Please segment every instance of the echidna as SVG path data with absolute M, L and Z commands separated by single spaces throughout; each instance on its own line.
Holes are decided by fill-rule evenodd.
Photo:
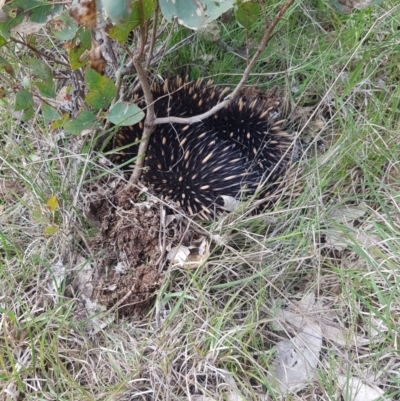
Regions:
M 272 113 L 261 99 L 236 98 L 231 101 L 228 106 L 203 121 L 189 125 L 173 124 L 158 125 L 151 136 L 141 180 L 158 194 L 163 195 L 165 199 L 172 199 L 190 215 L 198 215 L 207 220 L 221 213 L 224 208 L 224 196 L 240 199 L 245 199 L 272 184 L 285 172 L 291 160 L 292 136 L 281 129 L 281 122 L 277 122 Z M 188 117 L 204 113 L 224 99 L 228 90 L 219 89 L 212 81 L 187 82 L 179 77 L 162 85 L 154 84 L 151 89 L 155 101 L 154 105 L 156 117 Z M 119 128 L 115 137 L 114 146 L 119 148 L 131 143 L 136 143 L 117 154 L 112 161 L 121 164 L 136 156 L 143 128 L 143 121 L 135 126 Z M 139 106 L 145 108 L 141 93 L 134 96 Z

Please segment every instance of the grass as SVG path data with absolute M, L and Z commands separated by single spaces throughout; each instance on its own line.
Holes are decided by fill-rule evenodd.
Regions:
M 16 183 L 15 194 L 1 186 L 0 245 L 0 389 L 2 399 L 113 400 L 282 400 L 267 375 L 276 354 L 276 343 L 294 336 L 291 329 L 279 330 L 273 325 L 282 306 L 294 307 L 305 294 L 314 293 L 317 304 L 312 313 L 321 320 L 332 316 L 344 339 L 341 343 L 326 337 L 313 380 L 300 392 L 286 396 L 287 400 L 310 400 L 351 399 L 349 387 L 340 389 L 338 377 L 361 380 L 364 385 L 381 387 L 387 399 L 399 399 L 400 384 L 398 343 L 400 310 L 399 270 L 400 252 L 399 79 L 400 9 L 396 1 L 387 0 L 378 6 L 346 16 L 337 14 L 320 2 L 304 0 L 289 16 L 271 42 L 250 79 L 265 89 L 279 85 L 290 126 L 299 136 L 298 180 L 301 190 L 299 196 L 283 202 L 260 218 L 237 216 L 208 229 L 226 240 L 213 248 L 210 256 L 198 265 L 169 268 L 153 308 L 144 316 L 109 320 L 95 331 L 88 331 L 70 284 L 78 272 L 97 263 L 86 244 L 97 230 L 85 216 L 85 198 L 98 175 L 108 168 L 92 158 L 92 141 L 53 131 L 38 117 L 22 125 L 13 119 L 8 111 L 13 98 L 2 98 L 0 166 L 2 179 Z M 159 73 L 211 76 L 220 84 L 236 84 L 246 62 L 231 53 L 222 52 L 217 43 L 194 39 L 165 58 L 157 69 Z M 222 41 L 236 49 L 244 46 L 244 33 L 232 21 L 222 28 Z M 53 219 L 45 203 L 55 193 L 60 203 L 54 215 L 60 231 L 46 238 L 44 232 Z M 182 40 L 189 31 L 181 27 L 171 34 L 170 47 Z M 345 207 L 352 208 L 354 219 L 344 219 Z M 62 48 L 56 48 L 58 58 L 62 58 Z M 335 234 L 332 244 L 326 238 Z

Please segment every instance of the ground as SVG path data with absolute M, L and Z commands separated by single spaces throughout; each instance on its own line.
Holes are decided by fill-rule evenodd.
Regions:
M 288 129 L 298 137 L 298 155 L 285 193 L 270 208 L 256 215 L 239 209 L 217 221 L 201 222 L 182 217 L 176 208 L 128 186 L 126 177 L 107 161 L 107 151 L 99 145 L 111 135 L 103 129 L 108 106 L 97 109 L 86 101 L 117 100 L 105 90 L 86 100 L 84 67 L 70 68 L 69 51 L 91 43 L 89 31 L 75 42 L 58 38 L 50 22 L 34 34 L 16 33 L 2 46 L 0 100 L 0 399 L 12 400 L 190 400 L 201 401 L 344 400 L 349 401 L 398 400 L 400 384 L 398 341 L 400 308 L 400 277 L 399 71 L 400 9 L 397 0 L 384 0 L 378 5 L 346 15 L 337 13 L 326 0 L 294 2 L 251 74 L 243 96 L 277 95 Z M 150 72 L 151 80 L 186 74 L 192 79 L 202 76 L 233 88 L 246 67 L 246 47 L 252 56 L 265 29 L 262 20 L 247 32 L 233 20 L 220 26 L 219 40 L 227 44 L 222 52 L 219 43 L 207 42 L 188 29 L 161 21 Z M 118 84 L 119 58 L 114 71 L 110 60 L 107 73 L 96 78 L 103 84 L 108 77 Z M 265 11 L 271 21 L 282 2 L 272 0 Z M 132 78 L 121 81 L 121 94 L 135 85 Z M 120 49 L 121 67 L 129 66 L 124 49 Z M 92 112 L 89 123 L 83 118 Z

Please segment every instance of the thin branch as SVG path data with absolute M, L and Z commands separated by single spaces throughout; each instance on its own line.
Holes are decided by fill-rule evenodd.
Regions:
M 145 70 L 142 66 L 142 60 L 147 37 L 147 29 L 144 23 L 143 5 L 142 0 L 138 0 L 140 24 L 141 44 L 139 49 L 132 59 L 140 81 L 141 83 L 146 103 L 147 109 L 142 139 L 139 145 L 138 154 L 134 169 L 129 181 L 132 184 L 136 185 L 140 178 L 144 163 L 145 156 L 150 138 L 155 126 L 154 122 L 155 116 L 153 100 L 153 96 L 147 79 L 147 74 Z
M 154 17 L 152 35 L 151 34 L 150 44 L 148 52 L 146 64 L 145 66 L 146 70 L 150 67 L 151 62 L 153 54 L 154 46 L 156 40 L 157 32 L 158 18 L 159 12 L 159 8 L 158 3 L 155 10 L 155 15 Z
M 55 57 L 50 54 L 47 54 L 41 51 L 29 44 L 14 38 L 10 38 L 10 40 L 16 43 L 23 45 L 27 47 L 34 52 L 40 55 L 46 59 L 49 59 L 58 64 L 68 67 L 70 67 L 69 63 L 56 59 Z
M 157 118 L 155 117 L 153 98 L 147 78 L 147 74 L 141 63 L 144 54 L 145 42 L 144 38 L 147 38 L 147 31 L 143 17 L 143 9 L 142 0 L 138 0 L 138 5 L 140 17 L 140 30 L 141 36 L 140 47 L 134 56 L 128 49 L 128 54 L 130 54 L 142 86 L 143 91 L 147 107 L 142 139 L 139 145 L 138 154 L 134 169 L 129 181 L 132 184 L 136 185 L 140 178 L 144 163 L 145 156 L 151 135 L 156 125 L 170 123 L 190 124 L 206 119 L 225 107 L 232 99 L 236 97 L 247 80 L 252 69 L 269 41 L 276 26 L 291 5 L 296 0 L 288 0 L 281 8 L 275 17 L 273 21 L 266 30 L 255 54 L 248 64 L 239 83 L 230 95 L 217 105 L 205 113 L 188 118 L 173 117 Z
M 229 96 L 226 97 L 223 101 L 206 112 L 202 114 L 188 118 L 172 117 L 155 118 L 153 122 L 154 125 L 171 123 L 185 124 L 186 125 L 201 121 L 211 116 L 226 106 L 230 101 L 236 97 L 247 80 L 253 67 L 264 50 L 276 26 L 288 9 L 294 2 L 296 0 L 288 0 L 281 8 L 270 25 L 268 27 L 264 34 L 256 52 L 246 68 L 240 81 L 236 87 Z

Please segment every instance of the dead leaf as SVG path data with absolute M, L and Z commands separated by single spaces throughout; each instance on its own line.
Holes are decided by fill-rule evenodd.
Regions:
M 226 397 L 228 401 L 241 401 L 244 399 L 239 389 L 233 376 L 230 372 L 224 371 L 222 373 L 225 379 L 228 389 L 227 387 L 227 392 Z
M 72 287 L 74 291 L 85 297 L 85 299 L 91 299 L 93 292 L 93 272 L 94 274 L 93 268 L 88 261 L 81 257 L 78 262 L 78 266 L 79 270 L 74 279 L 72 283 Z
M 17 401 L 20 397 L 20 391 L 17 385 L 13 380 L 12 382 L 7 385 L 4 390 L 3 389 L 5 395 L 4 400 L 7 401 Z
M 189 246 L 180 245 L 172 248 L 167 255 L 167 259 L 181 267 L 188 264 L 191 268 L 197 267 L 205 258 L 209 256 L 210 243 L 203 237 L 197 239 Z
M 340 251 L 351 248 L 355 246 L 359 246 L 363 248 L 370 248 L 374 246 L 378 245 L 381 239 L 378 235 L 371 233 L 365 232 L 360 229 L 351 229 L 346 233 L 338 229 L 334 228 L 329 228 L 324 231 L 327 245 L 328 246 Z
M 89 54 L 89 66 L 97 72 L 102 75 L 104 74 L 104 68 L 106 67 L 107 63 L 104 57 L 103 56 L 100 45 L 97 41 L 93 40 L 92 41 L 92 47 Z
M 58 92 L 56 95 L 56 101 L 59 102 L 67 102 L 71 101 L 71 97 L 70 93 L 72 88 L 69 86 L 63 86 Z
M 84 320 L 88 329 L 90 329 L 92 335 L 96 334 L 100 331 L 108 326 L 114 322 L 115 318 L 115 314 L 110 314 L 102 317 L 103 313 L 108 309 L 104 306 L 92 301 L 93 300 L 87 298 L 83 296 L 81 298 L 83 302 L 86 312 L 86 314 L 82 320 Z
M 302 330 L 308 319 L 316 315 L 313 310 L 315 302 L 315 295 L 313 292 L 309 292 L 301 298 L 301 300 L 297 302 L 294 301 L 290 303 L 289 307 L 285 309 L 279 309 L 275 318 L 271 325 L 274 330 Z
M 364 384 L 362 380 L 356 377 L 347 377 L 339 374 L 338 379 L 338 384 L 342 391 L 342 395 L 345 397 L 346 401 L 374 401 L 383 400 L 382 395 L 383 397 L 384 391 L 376 386 L 372 387 Z M 389 399 L 385 398 L 386 401 L 389 401 Z
M 343 327 L 338 324 L 333 322 L 333 319 L 322 319 L 321 322 L 321 328 L 322 334 L 324 338 L 329 340 L 338 345 L 345 346 L 349 344 L 349 340 L 347 338 L 346 332 Z
M 10 29 L 12 33 L 15 33 L 30 35 L 36 33 L 46 25 L 48 21 L 41 23 L 34 22 L 29 19 L 25 18 L 24 19 L 20 24 Z
M 331 4 L 339 10 L 344 13 L 350 13 L 355 9 L 362 10 L 370 6 L 375 4 L 379 4 L 382 0 L 330 0 Z
M 223 204 L 224 209 L 230 212 L 233 212 L 238 209 L 241 204 L 240 200 L 237 199 L 230 196 L 221 195 L 222 200 L 223 198 L 224 206 Z
M 367 206 L 363 201 L 358 205 L 343 205 L 335 209 L 330 213 L 329 217 L 337 222 L 344 223 L 342 224 L 347 224 L 355 220 L 357 220 L 364 216 L 368 210 Z
M 331 310 L 326 310 L 320 302 L 316 302 L 314 293 L 310 292 L 303 297 L 298 302 L 292 301 L 287 309 L 279 309 L 272 324 L 272 328 L 277 331 L 284 330 L 292 333 L 296 333 L 311 323 L 319 325 L 320 332 L 324 338 L 338 345 L 344 346 L 349 344 L 362 344 L 366 341 L 361 337 L 349 334 L 347 330 L 341 324 L 335 311 Z
M 271 371 L 268 373 L 272 386 L 284 393 L 289 392 L 297 392 L 306 387 L 308 381 L 312 380 L 316 368 L 319 362 L 319 357 L 322 344 L 322 337 L 318 324 L 313 323 L 309 323 L 301 332 L 290 340 L 283 340 L 277 344 L 277 355 L 272 364 Z
M 97 17 L 96 0 L 80 0 L 79 3 L 71 7 L 69 13 L 71 17 L 79 24 L 84 25 L 89 28 L 96 28 L 97 22 Z
M 180 265 L 178 266 L 183 266 L 187 260 L 190 253 L 190 249 L 183 245 L 179 245 L 181 246 L 174 247 L 171 249 L 167 255 L 167 260 L 169 260 L 173 263 Z
M 66 266 L 60 261 L 59 261 L 50 266 L 50 271 L 51 277 L 49 278 L 47 287 L 48 289 L 48 295 L 55 297 L 58 297 L 59 293 L 59 290 L 66 276 Z
M 13 198 L 16 195 L 21 195 L 22 193 L 22 189 L 20 185 L 17 181 L 4 179 L 0 179 L 0 197 L 4 198 L 5 200 L 9 200 Z

